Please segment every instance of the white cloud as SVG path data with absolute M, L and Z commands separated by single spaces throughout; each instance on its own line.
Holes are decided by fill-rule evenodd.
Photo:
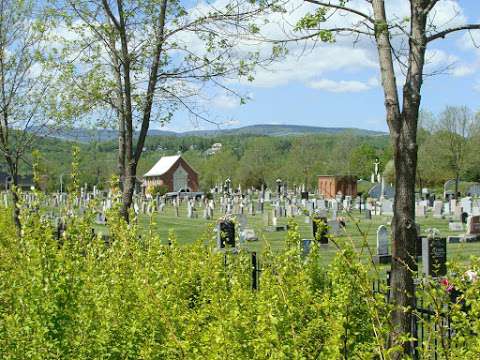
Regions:
M 478 79 L 477 79 L 473 87 L 473 90 L 477 91 L 475 92 L 480 92 L 480 80 Z
M 237 126 L 241 124 L 239 120 L 230 119 L 230 120 L 225 121 L 221 123 L 221 126 Z
M 288 53 L 283 60 L 266 68 L 257 69 L 253 86 L 268 87 L 283 85 L 294 82 L 299 82 L 309 86 L 315 84 L 323 89 L 330 86 L 323 80 L 319 83 L 318 78 L 327 78 L 334 72 L 337 78 L 340 72 L 345 78 L 343 83 L 339 82 L 333 88 L 338 90 L 343 89 L 350 91 L 362 91 L 371 87 L 366 83 L 351 81 L 351 73 L 370 76 L 378 72 L 377 50 L 372 39 L 358 39 L 353 36 L 344 36 L 338 35 L 334 44 L 327 44 L 317 43 L 313 48 L 313 42 L 288 42 Z M 285 14 L 274 14 L 266 25 L 261 27 L 263 35 L 271 39 L 281 39 L 293 34 L 292 28 L 288 28 L 285 24 L 294 24 L 307 13 L 315 10 L 317 6 L 298 0 L 294 0 L 289 3 L 289 11 Z M 429 19 L 430 31 L 438 31 L 448 27 L 457 26 L 465 23 L 467 19 L 460 5 L 454 0 L 443 0 L 437 4 Z M 427 73 L 445 72 L 447 69 L 454 72 L 454 76 L 465 76 L 468 71 L 466 66 L 455 68 L 460 59 L 446 51 L 433 49 L 428 51 L 426 69 Z M 389 0 L 387 4 L 388 17 L 392 21 L 402 25 L 408 29 L 409 23 L 405 20 L 408 16 L 410 11 L 409 2 L 405 0 Z M 347 26 L 358 23 L 359 17 L 338 10 L 325 25 Z M 371 7 L 367 2 L 359 0 L 351 0 L 349 5 L 371 15 Z M 397 47 L 404 46 L 406 39 L 404 34 L 399 30 L 392 41 Z M 262 53 L 269 51 L 270 44 L 257 44 L 258 50 Z M 397 71 L 398 80 L 402 78 L 401 72 Z
M 237 97 L 231 96 L 224 94 L 220 94 L 222 95 L 215 96 L 212 100 L 210 104 L 216 108 L 221 109 L 233 109 L 239 106 L 240 104 L 240 99 Z
M 452 75 L 456 77 L 460 77 L 467 76 L 473 74 L 477 71 L 478 67 L 478 65 L 476 64 L 471 64 L 469 65 L 460 65 L 455 67 L 452 72 Z
M 346 80 L 337 81 L 326 79 L 323 79 L 310 82 L 309 85 L 311 88 L 337 93 L 342 93 L 361 92 L 366 91 L 371 89 L 373 87 L 369 83 L 365 82 L 357 81 L 344 81 Z

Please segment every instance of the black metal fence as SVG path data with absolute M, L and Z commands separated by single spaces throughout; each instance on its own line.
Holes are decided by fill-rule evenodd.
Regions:
M 454 331 L 453 330 L 450 315 L 451 302 L 437 304 L 437 310 L 432 308 L 431 302 L 426 301 L 427 294 L 427 290 L 420 286 L 414 284 L 415 288 L 414 292 L 415 296 L 414 302 L 415 306 L 411 319 L 411 330 L 413 339 L 413 359 L 420 359 L 424 358 L 422 354 L 428 353 L 431 359 L 439 359 L 442 351 L 449 348 Z M 384 284 L 382 284 L 382 280 L 377 280 L 372 283 L 372 292 L 377 293 L 384 294 L 388 303 L 390 296 L 390 275 L 387 271 L 387 278 L 383 280 Z
M 454 333 L 451 324 L 450 311 L 451 302 L 440 305 L 441 311 L 438 310 L 438 303 L 436 312 L 425 298 L 429 295 L 423 287 L 415 285 L 415 309 L 413 313 L 411 326 L 413 338 L 413 346 L 414 352 L 412 355 L 413 359 L 420 359 L 424 358 L 421 354 L 429 353 L 432 359 L 439 359 L 443 349 L 448 348 Z M 261 270 L 259 258 L 257 252 L 251 252 L 251 283 L 252 291 L 259 291 Z M 388 271 L 385 279 L 372 282 L 372 292 L 384 295 L 388 303 L 390 296 L 390 275 Z M 344 359 L 348 359 L 348 353 L 346 347 L 343 353 Z

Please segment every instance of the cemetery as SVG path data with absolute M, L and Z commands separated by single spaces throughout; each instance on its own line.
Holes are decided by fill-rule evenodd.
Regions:
M 459 0 L 368 0 L 174 1 L 165 0 L 39 1 L 8 0 L 0 6 L 0 344 L 0 359 L 213 359 L 367 359 L 371 360 L 480 359 L 480 162 L 479 3 Z
M 114 210 L 121 200 L 114 190 L 107 192 L 80 187 L 76 195 L 66 193 L 44 194 L 35 190 L 21 194 L 21 205 L 27 220 L 38 223 L 43 232 L 39 237 L 45 239 L 51 231 L 52 241 L 64 249 L 71 246 L 74 234 L 88 233 L 93 247 L 86 251 L 115 252 L 137 243 L 149 246 L 145 250 L 130 248 L 129 252 L 156 262 L 174 261 L 187 277 L 181 280 L 171 274 L 172 268 L 167 266 L 169 282 L 195 281 L 192 270 L 201 271 L 210 278 L 209 283 L 222 287 L 222 276 L 228 271 L 228 280 L 233 287 L 224 296 L 238 296 L 238 291 L 257 292 L 257 297 L 268 296 L 276 288 L 271 260 L 267 260 L 270 252 L 278 262 L 284 258 L 286 249 L 292 245 L 299 257 L 283 270 L 286 277 L 294 275 L 289 272 L 295 268 L 299 275 L 317 263 L 328 270 L 340 266 L 342 270 L 329 276 L 347 277 L 351 283 L 351 301 L 360 296 L 382 297 L 388 302 L 388 285 L 392 254 L 391 229 L 393 199 L 383 196 L 379 199 L 366 198 L 362 201 L 360 196 L 343 196 L 340 191 L 335 198 L 327 198 L 317 192 L 305 193 L 302 188 L 290 189 L 282 182 L 275 183 L 275 188 L 234 190 L 228 178 L 225 183 L 198 197 L 185 197 L 136 193 L 132 207 L 132 232 L 118 221 Z M 417 231 L 416 258 L 418 262 L 417 291 L 420 319 L 416 321 L 418 338 L 423 340 L 435 333 L 430 327 L 436 313 L 428 303 L 430 281 L 447 281 L 450 265 L 461 266 L 469 263 L 472 254 L 480 253 L 480 231 L 477 199 L 468 197 L 447 202 L 437 199 L 433 203 L 419 198 L 417 202 Z M 11 198 L 7 192 L 2 192 L 0 212 L 11 208 Z M 125 243 L 119 231 L 122 227 L 130 233 L 134 241 Z M 354 251 L 343 264 L 342 251 L 349 248 Z M 442 326 L 450 324 L 451 318 L 439 317 Z M 291 284 L 289 291 L 293 295 L 302 288 Z M 64 266 L 74 259 L 59 259 L 58 266 Z M 371 285 L 366 289 L 361 287 L 358 276 Z M 341 349 L 352 354 L 357 351 L 353 345 Z M 234 290 L 236 281 L 247 288 Z M 450 337 L 454 330 L 448 325 L 447 330 Z M 423 345 L 416 345 L 417 351 L 424 351 Z M 102 316 L 101 323 L 110 321 L 108 317 Z M 354 270 L 348 267 L 353 264 L 361 267 Z M 168 255 L 153 255 L 165 252 L 172 252 Z M 157 315 L 149 313 L 153 321 Z M 321 314 L 322 319 L 331 315 Z

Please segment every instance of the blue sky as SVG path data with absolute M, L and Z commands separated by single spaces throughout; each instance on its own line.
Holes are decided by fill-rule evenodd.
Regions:
M 214 98 L 206 103 L 207 117 L 223 124 L 222 128 L 245 126 L 255 124 L 289 124 L 334 127 L 354 127 L 386 131 L 385 116 L 382 91 L 379 81 L 379 72 L 373 43 L 368 39 L 354 46 L 351 39 L 343 38 L 333 45 L 327 44 L 316 48 L 299 57 L 300 46 L 291 45 L 290 53 L 284 61 L 274 65 L 268 70 L 259 70 L 253 84 L 229 83 L 236 89 L 251 96 L 251 100 L 240 107 L 238 99 L 217 92 Z M 458 33 L 432 43 L 429 48 L 427 73 L 441 72 L 437 75 L 425 77 L 422 100 L 422 108 L 438 113 L 447 105 L 466 105 L 475 111 L 480 110 L 480 50 L 474 46 L 468 33 Z M 436 26 L 451 26 L 467 22 L 480 22 L 480 0 L 440 0 L 435 15 Z M 177 131 L 215 128 L 211 124 L 201 121 L 196 122 L 183 111 L 179 111 L 165 129 Z M 402 18 L 407 8 L 407 0 L 388 0 L 390 17 Z M 480 31 L 472 34 L 480 44 Z M 288 14 L 294 20 L 302 15 Z M 399 84 L 403 78 L 398 71 Z M 362 6 L 361 0 L 352 0 Z M 307 6 L 304 12 L 313 9 Z

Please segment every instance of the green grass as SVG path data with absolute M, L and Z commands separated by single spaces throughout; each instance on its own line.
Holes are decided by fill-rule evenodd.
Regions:
M 166 206 L 163 213 L 155 213 L 152 217 L 152 224 L 150 224 L 150 217 L 146 215 L 139 216 L 139 224 L 142 232 L 152 231 L 153 235 L 158 235 L 163 243 L 167 243 L 169 229 L 175 231 L 179 244 L 186 244 L 195 241 L 206 231 L 208 224 L 215 224 L 216 220 L 208 221 L 201 218 L 202 210 L 198 211 L 199 218 L 193 219 L 188 219 L 186 206 L 181 207 L 179 217 L 175 216 L 172 206 Z M 373 216 L 373 220 L 366 220 L 358 211 L 354 211 L 351 219 L 347 220 L 347 226 L 344 233 L 336 240 L 340 243 L 344 241 L 352 241 L 356 248 L 361 252 L 364 237 L 361 233 L 365 234 L 368 244 L 372 253 L 376 253 L 376 230 L 381 224 L 388 225 L 392 217 L 382 216 Z M 253 228 L 260 239 L 256 242 L 247 242 L 243 247 L 252 251 L 261 251 L 267 241 L 274 252 L 284 247 L 286 232 L 271 232 L 265 231 L 264 218 L 262 214 L 254 216 L 247 215 L 247 228 Z M 472 255 L 480 256 L 480 243 L 463 243 L 459 244 L 448 244 L 448 261 L 466 262 Z M 425 234 L 426 229 L 432 227 L 438 229 L 442 236 L 460 234 L 448 230 L 448 220 L 429 217 L 416 219 L 421 227 L 421 233 Z M 312 239 L 312 229 L 310 224 L 305 224 L 305 216 L 298 216 L 293 219 L 298 223 L 301 237 L 307 239 Z M 328 262 L 334 255 L 337 249 L 332 242 L 324 248 L 325 261 Z M 278 225 L 288 224 L 288 218 L 278 218 Z M 217 208 L 214 215 L 217 220 L 221 215 Z M 364 247 L 363 251 L 366 259 L 369 251 Z M 358 228 L 354 221 L 358 221 Z

